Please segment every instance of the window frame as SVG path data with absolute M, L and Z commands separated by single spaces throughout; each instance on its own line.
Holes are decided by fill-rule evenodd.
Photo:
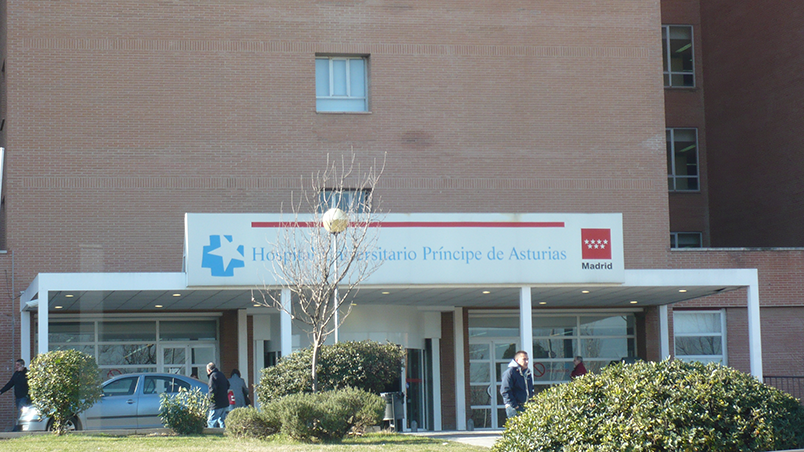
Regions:
M 702 232 L 670 232 L 671 249 L 690 248 L 703 248 Z M 678 246 L 679 240 L 678 242 L 679 235 L 694 235 L 698 237 L 698 246 L 684 246 L 682 247 Z
M 367 55 L 315 55 L 316 103 L 316 113 L 365 113 L 369 112 L 369 67 Z M 352 85 L 351 64 L 348 63 L 353 60 L 361 60 L 363 64 L 363 77 L 362 84 L 364 96 L 351 96 Z M 345 61 L 345 79 L 346 95 L 334 95 L 335 75 L 333 67 L 335 61 Z M 320 101 L 340 101 L 345 101 L 362 100 L 362 109 L 358 110 L 323 108 L 323 103 Z M 318 74 L 318 60 L 327 60 L 328 95 L 319 95 L 318 88 L 319 72 Z M 339 102 L 338 105 L 343 104 Z
M 725 309 L 717 310 L 685 310 L 673 311 L 674 332 L 673 335 L 673 353 L 675 358 L 687 362 L 698 361 L 701 359 L 705 359 L 704 363 L 709 362 L 715 362 L 712 357 L 720 357 L 720 361 L 724 366 L 728 365 L 727 335 L 726 314 Z M 721 355 L 683 355 L 678 353 L 675 339 L 681 337 L 721 337 Z M 720 325 L 720 332 L 698 333 L 680 333 L 676 331 L 677 317 L 687 315 L 697 315 L 700 314 L 715 314 L 719 315 Z
M 666 127 L 667 142 L 669 162 L 668 175 L 668 190 L 671 192 L 684 192 L 693 193 L 701 191 L 700 160 L 700 155 L 699 151 L 700 145 L 698 130 L 696 127 Z M 696 173 L 694 176 L 676 175 L 676 153 L 675 144 L 676 146 L 675 133 L 680 130 L 693 130 L 695 135 L 695 165 Z M 696 189 L 679 189 L 677 181 L 681 179 L 696 180 Z
M 348 213 L 365 213 L 370 212 L 372 208 L 371 204 L 372 198 L 370 189 L 325 188 L 320 191 L 318 195 L 318 207 L 319 213 L 323 213 L 333 207 L 337 207 Z M 362 196 L 356 197 L 359 192 Z
M 694 29 L 692 25 L 662 24 L 663 69 L 664 88 L 688 89 L 697 87 L 697 78 L 695 72 L 695 48 Z M 672 70 L 672 65 L 670 35 L 671 28 L 685 28 L 689 29 L 690 43 L 689 42 L 691 56 L 692 68 L 690 72 L 680 72 Z M 692 85 L 673 85 L 673 75 L 679 75 L 684 76 L 689 74 L 692 78 Z

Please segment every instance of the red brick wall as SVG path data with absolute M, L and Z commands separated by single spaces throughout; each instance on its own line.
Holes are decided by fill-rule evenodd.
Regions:
M 19 298 L 15 294 L 17 286 L 12 287 L 11 273 L 12 265 L 12 258 L 11 253 L 0 253 L 0 345 L 0 386 L 5 385 L 11 377 L 14 371 L 14 361 L 20 357 L 20 325 Z M 13 389 L 0 396 L 0 431 L 10 430 L 16 421 L 15 399 Z
M 231 370 L 238 367 L 238 316 L 236 310 L 223 311 L 220 321 L 220 362 L 216 363 L 219 369 L 226 374 L 227 378 L 231 374 Z
M 443 312 L 441 316 L 440 366 L 441 376 L 441 406 L 442 428 L 445 430 L 453 430 L 457 427 L 456 420 L 455 367 L 454 314 L 451 312 Z

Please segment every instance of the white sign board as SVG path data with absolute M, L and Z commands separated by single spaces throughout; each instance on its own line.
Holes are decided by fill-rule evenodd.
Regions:
M 624 277 L 622 214 L 389 214 L 382 220 L 376 248 L 367 252 L 363 258 L 384 261 L 379 269 L 365 281 L 364 285 L 479 285 L 503 284 L 522 285 L 576 283 L 623 283 Z M 185 219 L 185 252 L 188 286 L 272 286 L 277 284 L 273 272 L 272 260 L 292 258 L 296 250 L 277 251 L 275 247 L 282 223 L 290 220 L 277 214 L 199 214 L 187 213 Z

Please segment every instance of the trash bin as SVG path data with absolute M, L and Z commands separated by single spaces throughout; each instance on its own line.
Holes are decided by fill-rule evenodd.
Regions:
M 385 415 L 384 413 L 383 421 L 388 421 L 390 429 L 396 432 L 402 431 L 402 420 L 404 416 L 404 406 L 403 408 L 404 393 L 400 392 L 387 392 L 379 394 L 386 402 Z

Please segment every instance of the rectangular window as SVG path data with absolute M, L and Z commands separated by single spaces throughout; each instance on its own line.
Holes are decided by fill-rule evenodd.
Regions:
M 328 209 L 336 207 L 348 213 L 361 213 L 370 211 L 370 193 L 368 190 L 346 189 L 325 189 L 319 193 L 319 212 L 323 213 Z
M 671 232 L 670 238 L 671 242 L 671 248 L 702 248 L 702 233 L 698 232 Z
M 315 61 L 316 83 L 316 110 L 320 112 L 368 112 L 367 73 L 367 57 L 316 57 Z
M 695 85 L 693 60 L 694 62 L 693 45 L 693 39 L 692 26 L 684 25 L 663 25 L 662 30 L 663 59 L 664 87 L 694 87 Z
M 726 359 L 725 316 L 723 310 L 719 311 L 675 311 L 673 316 L 674 326 L 675 358 L 685 361 L 718 362 L 727 365 Z
M 677 128 L 675 129 L 666 129 L 667 158 L 668 170 L 668 187 L 670 191 L 699 191 L 698 159 L 698 144 L 697 129 L 691 128 L 687 129 Z

